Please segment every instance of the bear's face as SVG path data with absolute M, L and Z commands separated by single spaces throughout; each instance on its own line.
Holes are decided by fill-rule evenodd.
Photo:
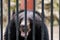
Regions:
M 27 11 L 27 29 L 25 26 L 25 11 L 24 11 L 20 13 L 19 13 L 18 17 L 19 23 L 20 29 L 19 27 L 20 35 L 23 37 L 25 37 L 25 34 L 27 34 L 27 36 L 32 33 L 29 33 L 32 31 L 33 27 L 32 28 L 33 24 L 33 20 L 34 22 L 33 17 L 33 11 Z M 36 30 L 40 28 L 40 21 L 41 19 L 39 15 L 37 14 L 39 13 L 35 13 L 35 22 L 36 26 L 35 24 L 36 28 L 35 26 Z M 15 18 L 16 16 L 16 14 L 12 17 L 16 20 Z M 25 28 L 27 31 L 25 33 Z
M 28 37 L 30 31 L 31 31 L 30 21 L 27 19 L 27 28 L 26 28 L 25 24 L 25 20 L 23 18 L 20 23 L 20 30 L 19 30 L 21 34 L 22 37 L 25 37 L 25 33 L 26 33 Z M 27 30 L 27 34 L 25 30 L 27 29 Z

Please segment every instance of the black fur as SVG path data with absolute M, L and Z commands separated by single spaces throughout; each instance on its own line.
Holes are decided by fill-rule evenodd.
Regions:
M 10 27 L 10 40 L 16 40 L 16 29 L 15 20 L 15 16 L 17 15 L 14 14 L 9 24 L 10 25 L 7 25 L 4 38 L 6 39 L 4 40 L 8 40 L 8 27 Z M 43 27 L 42 24 L 41 14 L 40 16 L 38 12 L 35 12 L 35 40 L 41 40 L 41 36 L 42 38 L 41 34 L 42 30 L 40 29 Z M 27 11 L 27 19 L 29 19 L 30 23 L 31 29 L 33 29 L 33 15 L 32 11 Z M 44 30 L 43 28 L 44 32 L 44 40 L 49 40 L 48 31 L 46 26 L 43 22 L 44 26 Z M 18 15 L 20 16 L 18 16 L 19 20 L 18 18 L 19 22 L 20 23 L 23 18 L 24 20 L 24 12 L 26 11 L 20 11 Z M 33 30 L 31 30 L 27 38 L 27 40 L 32 40 L 32 34 Z M 19 30 L 19 40 L 25 40 L 23 39 L 25 38 L 21 37 L 20 32 Z

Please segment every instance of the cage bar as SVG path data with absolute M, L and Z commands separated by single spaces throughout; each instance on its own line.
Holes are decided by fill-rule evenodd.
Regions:
M 44 40 L 44 0 L 42 0 L 42 24 L 41 31 L 42 29 L 41 36 L 41 40 Z
M 19 27 L 18 15 L 18 0 L 16 0 L 16 21 L 15 19 L 16 23 L 16 40 L 19 40 L 19 36 L 18 38 L 19 34 L 19 29 L 18 31 Z
M 33 0 L 33 28 L 32 35 L 33 33 L 32 37 L 33 35 L 33 40 L 35 40 L 35 1 L 37 0 Z
M 59 40 L 60 40 L 60 0 L 59 1 Z
M 27 40 L 27 0 L 24 0 L 24 4 L 25 10 L 24 8 L 25 12 L 24 15 L 25 13 L 25 39 L 23 40 Z
M 10 22 L 10 0 L 8 0 L 8 26 Z M 10 27 L 8 27 L 8 40 L 10 40 Z
M 53 40 L 53 0 L 51 0 L 51 40 Z
M 3 0 L 1 0 L 1 40 L 3 40 Z

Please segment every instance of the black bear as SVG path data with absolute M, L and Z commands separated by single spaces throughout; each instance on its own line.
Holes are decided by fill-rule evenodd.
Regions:
M 42 34 L 41 36 L 42 32 L 41 28 L 43 27 L 42 23 L 42 16 L 37 12 L 35 12 L 35 40 L 41 40 Z M 10 40 L 16 40 L 16 29 L 15 20 L 15 16 L 16 16 L 14 12 L 13 15 L 13 16 L 11 20 L 10 21 L 9 25 L 7 25 L 4 37 L 5 40 L 8 40 L 8 27 L 10 27 Z M 20 11 L 18 15 L 19 25 L 19 30 L 18 28 L 19 32 L 19 40 L 24 40 L 25 38 L 25 31 L 24 33 L 25 25 L 25 20 L 24 22 L 25 18 L 25 14 L 24 16 L 25 11 L 23 10 L 24 11 Z M 33 29 L 33 20 L 34 22 L 33 17 L 33 11 L 27 11 L 27 40 L 34 40 L 32 39 L 33 35 L 32 36 Z M 44 36 L 43 34 L 44 37 L 44 40 L 49 40 L 49 37 L 47 28 L 45 24 L 46 23 L 43 23 L 44 25 L 44 30 L 43 28 L 44 32 Z

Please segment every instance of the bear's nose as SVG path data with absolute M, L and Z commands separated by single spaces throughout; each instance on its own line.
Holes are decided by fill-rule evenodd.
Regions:
M 27 32 L 27 29 L 25 25 L 20 26 L 22 27 L 22 31 L 25 32 L 26 29 Z

